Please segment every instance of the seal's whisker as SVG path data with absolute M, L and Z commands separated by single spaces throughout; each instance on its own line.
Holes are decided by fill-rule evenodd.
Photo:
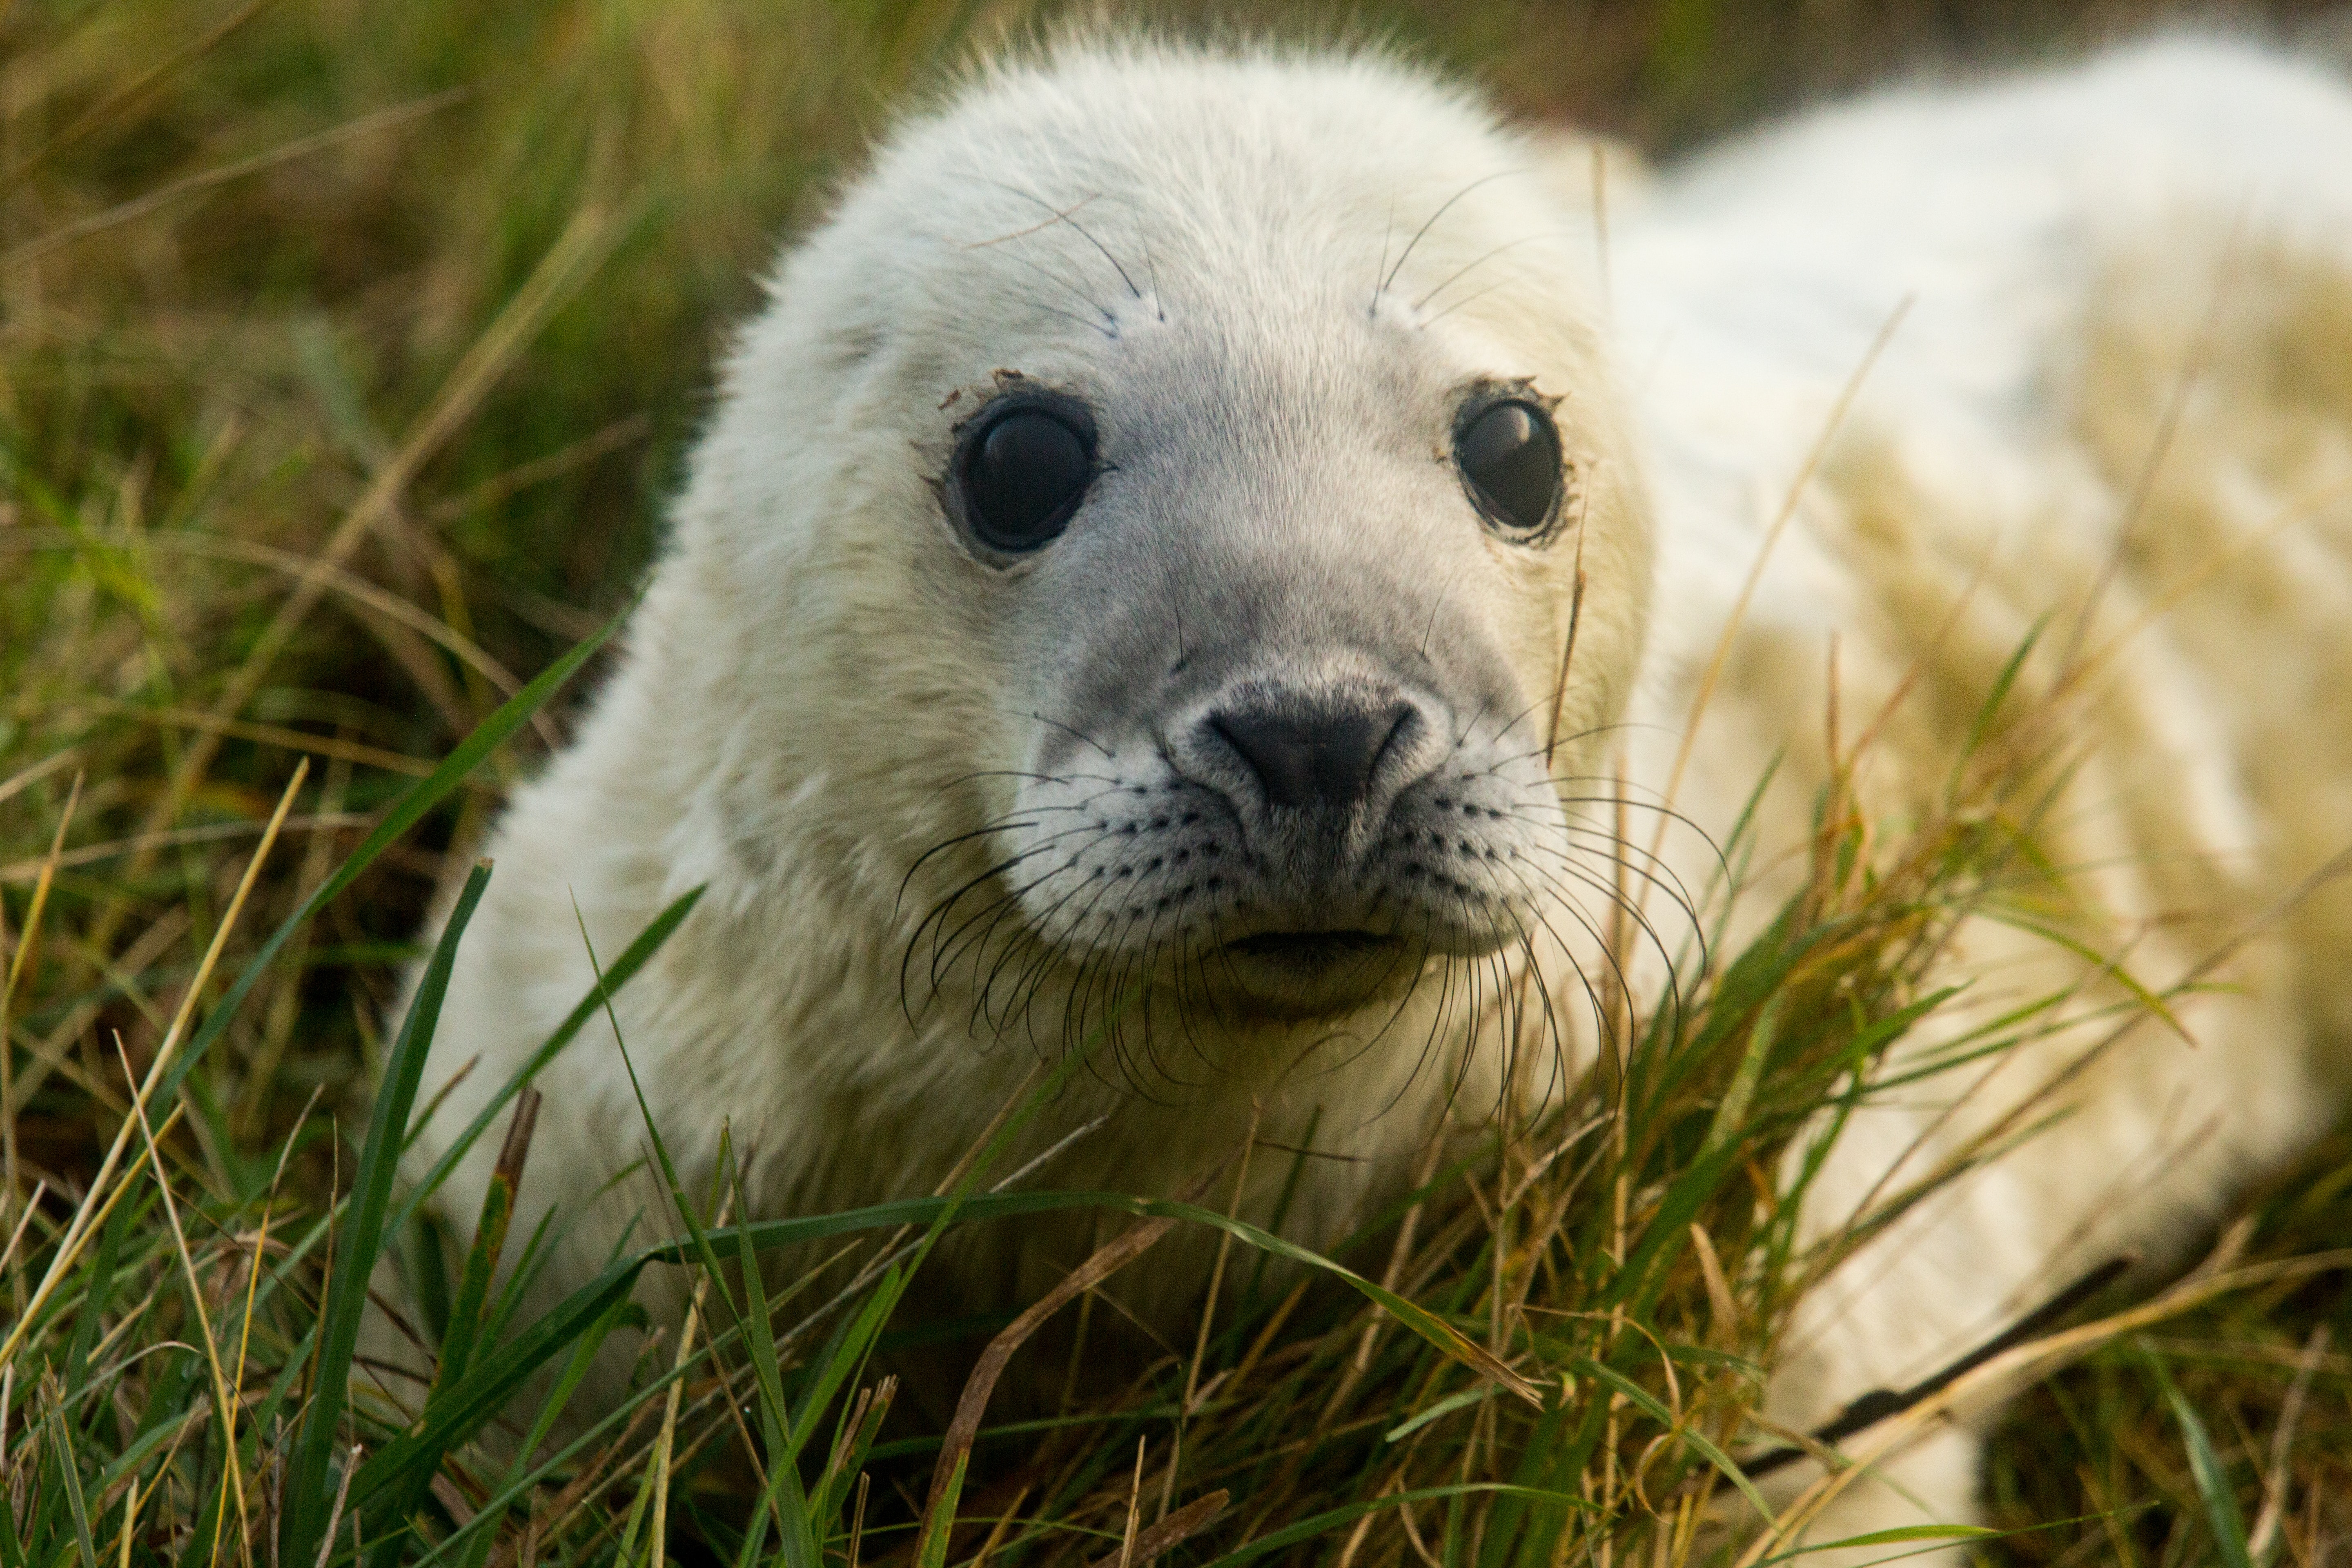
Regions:
M 954 948 L 973 926 L 1007 904 L 1015 903 L 1030 891 L 1070 869 L 1068 859 L 1024 886 L 1001 894 L 949 933 L 946 929 L 947 914 L 951 906 L 979 886 L 1000 876 L 1004 871 L 1045 853 L 1058 838 L 1076 835 L 1077 828 L 1034 846 L 1020 856 L 992 869 L 986 876 L 967 884 L 940 907 L 939 922 L 934 929 L 930 978 L 934 993 L 939 989 L 942 972 L 952 967 Z
M 1478 300 L 1507 286 L 1499 282 L 1478 289 L 1459 299 L 1435 313 L 1421 318 L 1416 325 L 1424 330 L 1457 310 L 1465 309 Z
M 1041 910 L 1023 915 L 1019 925 L 1051 940 L 1059 917 L 1073 900 L 1083 896 L 1087 900 L 1076 914 L 1060 924 L 1073 929 L 1081 924 L 1103 896 L 1107 887 L 1097 868 L 1094 876 L 1083 878 Z M 1005 914 L 1016 913 L 1032 901 L 1029 896 L 1059 876 L 1077 871 L 1087 850 L 1104 837 L 1098 832 L 1094 839 L 1066 855 L 1055 869 L 1009 894 Z M 979 988 L 985 996 L 993 987 L 998 971 L 992 968 L 986 983 Z M 992 929 L 982 937 L 982 944 L 992 936 Z M 978 978 L 980 960 L 975 956 L 974 973 Z
M 1160 1061 L 1150 1033 L 1150 1013 L 1147 1013 L 1140 1025 L 1143 1029 L 1143 1055 L 1154 1072 L 1173 1084 L 1184 1087 L 1183 1079 L 1176 1079 Z M 1139 948 L 1139 963 L 1144 960 L 1139 954 L 1149 954 L 1156 960 L 1163 942 L 1160 936 L 1160 919 L 1167 910 L 1155 909 L 1143 928 L 1143 941 Z
M 1578 956 L 1577 951 L 1552 923 L 1548 910 L 1555 907 L 1562 910 L 1585 931 L 1595 947 L 1608 954 L 1610 946 L 1605 933 L 1574 898 L 1567 894 L 1538 868 L 1534 868 L 1550 897 L 1529 896 L 1529 907 L 1538 926 L 1552 941 L 1585 991 L 1587 1001 L 1598 1019 L 1604 1005 Z M 1528 953 L 1532 973 L 1541 985 L 1541 965 L 1533 950 L 1532 936 L 1524 919 L 1515 911 L 1514 919 Z M 1556 1036 L 1559 1026 L 1556 1016 L 1549 1024 Z M 1544 994 L 1549 999 L 1549 987 L 1545 985 Z M 1669 985 L 1674 984 L 1670 970 Z
M 991 920 L 1003 910 L 1018 906 L 1018 890 L 1008 890 L 983 903 L 976 912 L 951 934 L 946 934 L 944 925 L 940 928 L 941 934 L 932 946 L 929 977 L 933 996 L 937 997 L 942 990 L 945 977 L 952 972 L 955 952 L 962 934 L 980 921 Z
M 1066 951 L 1058 944 L 1040 942 L 1035 957 L 1015 976 L 1013 994 L 1019 999 L 1017 1009 L 1008 1007 L 1008 1018 L 1016 1009 L 1035 1044 L 1035 1024 L 1032 1008 L 1058 962 L 1066 962 Z M 1067 983 L 1074 991 L 1089 983 L 1093 968 L 1107 961 L 1101 955 L 1117 950 L 1106 944 L 1079 949 L 1080 956 Z M 1111 890 L 1111 879 L 1102 877 L 1098 871 L 1086 885 L 1093 889 L 1087 903 L 1071 921 L 1072 930 L 1082 930 Z M 1066 1016 L 1062 1036 L 1055 1050 L 1076 1044 L 1083 1032 Z
M 1017 867 L 1046 852 L 1062 840 L 1087 831 L 1089 824 L 1067 828 L 1030 844 L 963 882 L 932 906 L 915 930 L 914 940 L 919 941 L 925 929 L 946 919 L 955 905 L 976 889 Z
M 1635 720 L 1620 720 L 1563 733 L 1525 752 L 1507 755 L 1497 760 L 1504 764 L 1519 763 L 1610 736 L 1639 731 L 1660 731 L 1663 727 Z M 1547 694 L 1527 709 L 1499 733 L 1506 734 L 1539 710 L 1549 711 L 1553 698 Z M 1561 780 L 1576 779 L 1590 782 L 1612 782 L 1599 775 L 1552 774 Z
M 1623 972 L 1607 930 L 1584 909 L 1580 901 L 1551 875 L 1537 869 L 1552 892 L 1551 905 L 1566 911 L 1587 934 L 1594 949 L 1598 951 L 1621 987 L 1629 987 L 1629 978 Z M 1585 883 L 1607 892 L 1612 890 L 1607 883 L 1597 879 L 1583 878 Z M 1573 957 L 1573 951 L 1563 942 L 1562 948 Z M 1557 941 L 1559 934 L 1547 923 Z
M 1431 1011 L 1430 1026 L 1412 1067 L 1380 1107 L 1359 1122 L 1359 1128 L 1388 1115 L 1401 1103 L 1425 1069 L 1442 1035 L 1453 989 L 1453 964 L 1449 963 L 1428 964 L 1425 956 L 1423 965 L 1415 977 L 1414 994 L 1433 970 L 1437 977 L 1438 996 Z M 1433 951 L 1431 920 L 1424 919 L 1420 940 L 1424 956 Z
M 1571 844 L 1565 847 L 1554 845 L 1538 846 L 1536 852 L 1558 860 L 1557 875 L 1567 876 L 1604 893 L 1612 906 L 1619 908 L 1652 937 L 1660 959 L 1671 969 L 1679 968 L 1648 915 L 1646 898 L 1627 890 L 1617 876 L 1604 876 L 1591 868 L 1593 862 L 1611 867 L 1647 887 L 1658 889 L 1679 914 L 1696 945 L 1702 973 L 1707 961 L 1708 947 L 1705 924 L 1696 903 L 1685 896 L 1677 880 L 1670 876 L 1662 878 L 1613 847 L 1597 848 L 1588 845 Z
M 1097 333 L 1107 341 L 1117 342 L 1119 336 L 1115 320 L 1105 313 L 1105 321 L 1095 321 L 1032 296 L 1027 301 L 1031 309 L 1064 319 Z
M 1383 277 L 1375 296 L 1376 300 L 1386 293 L 1418 246 L 1438 221 L 1455 205 L 1474 192 L 1500 179 L 1526 174 L 1525 169 L 1507 168 L 1473 179 L 1435 209 L 1415 232 Z
M 1417 312 L 1427 305 L 1435 296 L 1487 263 L 1510 251 L 1538 241 L 1559 237 L 1564 231 L 1548 230 L 1526 234 L 1497 245 L 1459 268 L 1412 301 L 1412 309 Z
M 1568 1040 L 1559 1008 L 1530 934 L 1522 933 L 1521 941 L 1528 965 L 1528 986 L 1537 994 L 1539 1041 L 1549 1041 L 1550 1086 L 1536 1099 L 1538 1105 L 1566 1097 L 1570 1086 L 1571 1043 Z M 1572 955 L 1569 961 L 1572 972 L 1576 972 Z
M 916 876 L 930 860 L 961 846 L 1005 831 L 1016 831 L 1038 825 L 1034 823 L 1015 821 L 1011 819 L 1028 814 L 1017 811 L 967 833 L 961 834 L 938 843 L 927 849 L 912 862 L 902 879 L 894 900 L 893 918 L 897 916 L 903 902 L 907 889 Z
M 1480 1000 L 1481 982 L 1487 974 L 1487 963 L 1484 957 L 1471 959 L 1463 964 L 1465 1001 L 1464 1019 L 1460 1041 L 1443 1104 L 1449 1114 L 1454 1108 L 1468 1079 L 1475 1059 L 1473 1046 L 1481 1030 L 1484 1013 Z
M 1549 694 L 1535 700 L 1498 728 L 1495 733 L 1498 742 L 1538 711 L 1548 710 L 1554 700 Z M 1543 753 L 1546 748 L 1537 747 L 1527 752 L 1506 754 L 1496 760 L 1498 766 L 1514 764 Z M 1594 733 L 1589 731 L 1574 735 L 1562 737 L 1559 744 L 1569 744 Z
M 1004 253 L 1007 259 L 1054 283 L 1090 308 L 1101 320 L 1096 321 L 1075 315 L 1069 318 L 1094 329 L 1115 340 L 1117 336 L 1117 319 L 1108 306 L 1076 281 L 1051 268 L 1028 255 L 1013 250 Z M 1045 309 L 1041 302 L 1032 301 Z
M 999 188 L 1034 203 L 1052 215 L 1045 226 L 1057 223 L 1067 226 L 1087 240 L 1111 265 L 1134 299 L 1141 300 L 1145 297 L 1125 268 L 1094 234 L 1078 223 L 1073 214 L 1099 198 L 1099 193 L 1087 196 L 1066 207 L 1058 207 L 1034 193 L 1003 182 L 990 182 Z M 1029 230 L 985 243 L 992 245 L 1024 237 L 1035 230 Z
M 1670 974 L 1675 968 L 1671 950 L 1639 901 L 1620 890 L 1613 879 L 1601 877 L 1569 860 L 1556 870 L 1536 869 L 1552 887 L 1564 907 L 1578 908 L 1560 879 L 1566 878 L 1601 894 L 1607 906 L 1623 914 L 1630 923 L 1645 940 Z M 1605 938 L 1600 938 L 1604 950 L 1612 945 Z
M 1017 912 L 1027 892 L 1073 868 L 1073 860 L 1066 860 L 1062 867 L 1017 893 L 1000 900 L 1001 907 L 972 948 L 972 964 L 975 981 L 971 1026 L 975 1033 L 981 1022 L 988 1021 L 988 1003 L 1003 964 L 1018 948 L 1010 942 L 983 978 L 981 972 L 989 942 L 993 940 L 997 925 L 1008 916 Z M 1035 919 L 1014 927 L 1017 932 L 1025 925 L 1040 929 L 1049 926 L 1053 917 L 1068 900 L 1087 889 L 1089 884 L 1083 882 L 1060 897 Z
M 917 951 L 922 946 L 925 933 L 937 923 L 942 928 L 956 903 L 1002 873 L 1024 863 L 1041 851 L 1033 848 L 1016 854 L 964 883 L 930 908 L 909 936 L 901 956 L 899 984 L 902 1009 L 908 1007 L 908 978 Z M 936 995 L 939 978 L 937 962 L 940 942 L 934 939 L 931 988 Z M 908 1010 L 909 1024 L 917 1021 L 914 1012 Z
M 1083 731 L 1042 713 L 1033 710 L 1030 716 L 1037 721 L 1072 736 L 1092 748 L 1115 766 L 1118 764 L 1117 756 L 1094 737 Z
M 1664 896 L 1700 939 L 1702 966 L 1705 960 L 1704 925 L 1699 904 L 1670 866 L 1614 837 L 1596 830 L 1569 829 L 1565 843 L 1534 843 L 1528 852 L 1555 858 L 1565 864 L 1580 868 L 1594 860 L 1621 869 L 1624 875 Z M 1635 905 L 1646 902 L 1646 899 L 1634 899 Z

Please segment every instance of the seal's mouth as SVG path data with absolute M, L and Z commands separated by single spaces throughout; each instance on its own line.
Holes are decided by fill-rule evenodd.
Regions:
M 1244 1011 L 1297 1019 L 1348 1012 L 1409 983 L 1419 965 L 1405 939 L 1394 934 L 1356 928 L 1262 931 L 1224 942 L 1214 950 L 1218 959 L 1204 967 L 1204 978 Z
M 1304 971 L 1322 970 L 1352 961 L 1378 959 L 1399 952 L 1403 944 L 1398 937 L 1368 931 L 1350 929 L 1294 931 L 1265 931 L 1223 944 L 1225 952 L 1244 960 Z

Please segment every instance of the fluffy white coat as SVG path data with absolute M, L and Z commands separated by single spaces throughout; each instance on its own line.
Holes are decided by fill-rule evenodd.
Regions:
M 1465 96 L 1385 61 L 1089 48 L 996 70 L 892 135 L 740 337 L 655 583 L 574 744 L 515 800 L 489 848 L 498 869 L 459 963 L 427 1089 L 478 1057 L 418 1145 L 428 1160 L 590 985 L 574 907 L 608 963 L 671 899 L 707 882 L 704 904 L 617 1009 L 652 1110 L 697 1184 L 730 1124 L 765 1213 L 813 1212 L 929 1191 L 1032 1072 L 1037 1026 L 992 1030 L 984 976 L 909 1001 L 905 961 L 942 888 L 981 877 L 1039 749 L 1041 651 L 1005 625 L 1004 591 L 941 521 L 937 479 L 957 421 L 1013 373 L 1118 397 L 1255 376 L 1302 422 L 1279 442 L 1231 432 L 1234 502 L 1421 517 L 1437 504 L 1350 444 L 1390 440 L 1383 409 L 1453 375 L 1527 379 L 1560 406 L 1584 515 L 1576 563 L 1475 547 L 1456 590 L 1527 691 L 1550 688 L 1575 566 L 1587 574 L 1559 771 L 1609 775 L 1723 838 L 1773 759 L 1781 766 L 1757 824 L 1755 919 L 1795 874 L 1826 755 L 1830 663 L 1851 726 L 1906 690 L 1861 778 L 1888 833 L 1930 796 L 1993 677 L 2040 618 L 2052 626 L 2029 675 L 2085 647 L 2113 654 L 2078 715 L 2084 755 L 2048 847 L 2141 982 L 2174 984 L 2236 932 L 2266 921 L 2178 1015 L 2189 1038 L 2147 1025 L 2063 1089 L 2069 1116 L 1915 1213 L 1810 1300 L 1770 1388 L 1777 1420 L 1810 1426 L 1863 1390 L 1914 1380 L 2119 1247 L 2168 1251 L 2326 1122 L 2344 1068 L 2352 900 L 2328 888 L 2279 901 L 2352 837 L 2352 90 L 2323 68 L 2235 43 L 2183 38 L 1984 86 L 1908 88 L 1811 115 L 1644 180 L 1614 164 L 1602 234 L 1587 156 L 1503 130 Z M 1033 1143 L 1108 1114 L 1040 1180 L 1175 1191 L 1231 1152 L 1260 1101 L 1267 1137 L 1346 1139 L 1363 1163 L 1311 1162 L 1292 1234 L 1328 1241 L 1394 1186 L 1453 1084 L 1416 1058 L 1453 1002 L 1419 1000 L 1412 1026 L 1326 1072 L 1307 1030 L 1269 1023 L 1192 1078 L 1142 1062 L 1143 1087 L 1084 1082 Z M 1832 1227 L 1895 1167 L 1921 1171 L 2034 1095 L 2088 1043 L 2115 987 L 2071 952 L 1987 920 L 1961 933 L 1953 972 L 1976 986 L 1940 1030 L 2067 984 L 2084 988 L 2067 1021 L 1993 1065 L 1876 1105 L 1845 1134 L 1807 1213 Z M 642 1147 L 635 1100 L 601 1021 L 551 1069 L 518 1234 L 553 1204 L 571 1215 L 546 1289 L 577 1282 L 653 1201 L 642 1184 L 594 1195 Z M 1976 1437 L 1954 1425 L 1844 1491 L 1814 1538 L 1973 1514 Z M 1084 1228 L 1045 1225 L 948 1255 L 926 1289 L 974 1302 L 1033 1298 L 1086 1249 Z M 1408 547 L 1329 523 L 1295 568 L 1369 595 Z M 1207 1241 L 1157 1252 L 1127 1299 L 1173 1323 L 1197 1305 Z M 1716 871 L 1696 834 L 1659 840 L 1688 887 Z M 462 1163 L 446 1207 L 473 1213 L 494 1150 Z M 1493 1103 L 1504 1069 L 1479 1047 L 1461 1104 Z M 1087 1016 L 1083 976 L 1048 963 L 1069 1018 Z M 1590 1059 L 1590 1018 L 1559 1020 L 1570 1058 Z M 1593 965 L 1575 936 L 1546 966 Z

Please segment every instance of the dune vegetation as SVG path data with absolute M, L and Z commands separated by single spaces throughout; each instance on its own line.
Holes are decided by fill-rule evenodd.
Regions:
M 1843 1247 L 1922 1194 L 1892 1191 L 1828 1250 L 1795 1246 L 1789 1180 L 1888 1047 L 1940 999 L 1922 977 L 1958 912 L 2038 896 L 2032 826 L 2060 757 L 2064 688 L 2001 687 L 1936 814 L 1883 832 L 1834 789 L 1821 801 L 1811 887 L 1745 951 L 1685 952 L 1675 1004 L 1645 1017 L 1607 996 L 1625 1044 L 1556 1113 L 1429 1166 L 1409 1203 L 1328 1258 L 1304 1258 L 1223 1208 L 1039 1191 L 974 1149 L 960 1186 L 875 1213 L 740 1225 L 731 1193 L 670 1190 L 689 1242 L 627 1258 L 548 1318 L 521 1321 L 504 1280 L 542 1238 L 506 1233 L 498 1196 L 439 1275 L 394 1172 L 438 992 L 394 1011 L 426 905 L 479 886 L 467 851 L 509 787 L 558 740 L 646 564 L 720 344 L 779 238 L 812 219 L 877 127 L 975 50 L 1050 17 L 1029 0 L 515 0 L 490 6 L 281 0 L 0 0 L 0 1568 L 109 1563 L 948 1563 L 1761 1564 L 1786 1549 L 1719 1527 L 1793 1435 L 1761 1430 L 1750 1409 L 1789 1305 Z M 2263 1187 L 2183 1279 L 2064 1289 L 1988 1363 L 1884 1400 L 1859 1454 L 1993 1386 L 2024 1385 L 1992 1447 L 1986 1563 L 2324 1564 L 2352 1553 L 2352 1141 L 2341 1136 Z M 1157 7 L 1166 25 L 1380 37 L 1481 77 L 1515 113 L 1598 126 L 1661 155 L 1885 72 L 2077 47 L 2147 13 L 1991 0 L 1601 0 L 1557 5 L 1390 0 L 1339 22 L 1298 6 Z M 976 1398 L 949 1424 L 892 1408 L 893 1310 L 950 1229 L 1049 1202 L 1098 1209 L 1105 1252 L 1030 1315 L 967 1323 L 973 1363 L 1047 1311 L 1104 1310 L 1085 1289 L 1178 1224 L 1222 1228 L 1223 1290 L 1198 1330 L 1116 1397 L 996 1426 Z M 653 1338 L 633 1404 L 584 1434 L 557 1423 L 565 1391 L 646 1269 L 686 1270 L 698 1303 L 686 1332 Z M 414 1255 L 430 1385 L 374 1370 L 354 1346 L 372 1264 L 388 1247 Z M 821 1236 L 840 1251 L 823 1291 L 747 1265 L 762 1249 Z M 480 1135 L 528 1184 L 530 1090 Z M 1742 863 L 1736 837 L 1701 912 L 1717 929 Z M 606 967 L 616 988 L 667 933 L 660 921 Z

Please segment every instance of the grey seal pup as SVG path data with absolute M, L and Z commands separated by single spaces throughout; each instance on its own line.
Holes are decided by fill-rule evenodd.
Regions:
M 2344 705 L 2352 512 L 2325 498 L 2352 458 L 2352 91 L 2318 68 L 2232 42 L 2185 38 L 1973 88 L 1907 88 L 1815 114 L 1618 190 L 1601 234 L 1586 157 L 1503 126 L 1468 92 L 1382 57 L 1091 43 L 992 66 L 887 135 L 736 342 L 652 584 L 572 744 L 512 801 L 488 849 L 498 869 L 458 959 L 427 1089 L 467 1066 L 415 1147 L 421 1171 L 591 986 L 581 927 L 607 961 L 687 889 L 709 890 L 616 1010 L 653 1115 L 698 1192 L 730 1131 L 757 1213 L 789 1216 L 929 1193 L 1046 1059 L 1088 1039 L 1105 1053 L 1013 1153 L 1024 1160 L 1099 1119 L 1039 1180 L 1157 1194 L 1185 1189 L 1248 1135 L 1345 1152 L 1307 1163 L 1288 1234 L 1326 1244 L 1376 1211 L 1446 1121 L 1541 1108 L 1591 1065 L 1621 798 L 1675 809 L 1703 831 L 1639 837 L 1659 879 L 1698 889 L 1758 784 L 1755 910 L 1789 885 L 1831 757 L 1820 721 L 1833 679 L 1849 713 L 1890 712 L 1858 787 L 1892 821 L 1937 787 L 1979 699 L 2038 620 L 2073 615 L 2111 659 L 2076 720 L 2084 755 L 2047 854 L 2151 987 L 2200 976 L 2215 931 L 2251 931 L 2174 1020 L 2085 1059 L 2122 987 L 2074 948 L 1986 919 L 1954 942 L 1955 974 L 1982 984 L 1923 1033 L 1930 1051 L 2021 994 L 2073 995 L 2045 1030 L 1949 1086 L 1868 1101 L 1806 1200 L 1814 1233 L 2042 1097 L 2064 1115 L 1912 1212 L 1807 1301 L 1766 1404 L 1790 1427 L 1924 1373 L 2112 1251 L 2176 1249 L 2245 1179 L 2300 1148 L 2339 1103 L 2352 905 L 2324 888 L 2261 923 L 2352 825 L 2352 710 Z M 553 1065 L 518 1221 L 562 1215 L 540 1299 L 583 1280 L 660 1201 L 641 1178 L 638 1101 L 601 1019 Z M 1814 1540 L 1973 1514 L 1979 1411 L 1874 1462 L 1813 1521 Z M 1088 1249 L 1087 1221 L 1047 1216 L 941 1255 L 925 1288 L 971 1310 L 1033 1300 Z M 1215 1238 L 1181 1235 L 1121 1279 L 1122 1301 L 1176 1338 L 1189 1331 Z M 442 1194 L 461 1226 L 490 1173 L 483 1144 Z

